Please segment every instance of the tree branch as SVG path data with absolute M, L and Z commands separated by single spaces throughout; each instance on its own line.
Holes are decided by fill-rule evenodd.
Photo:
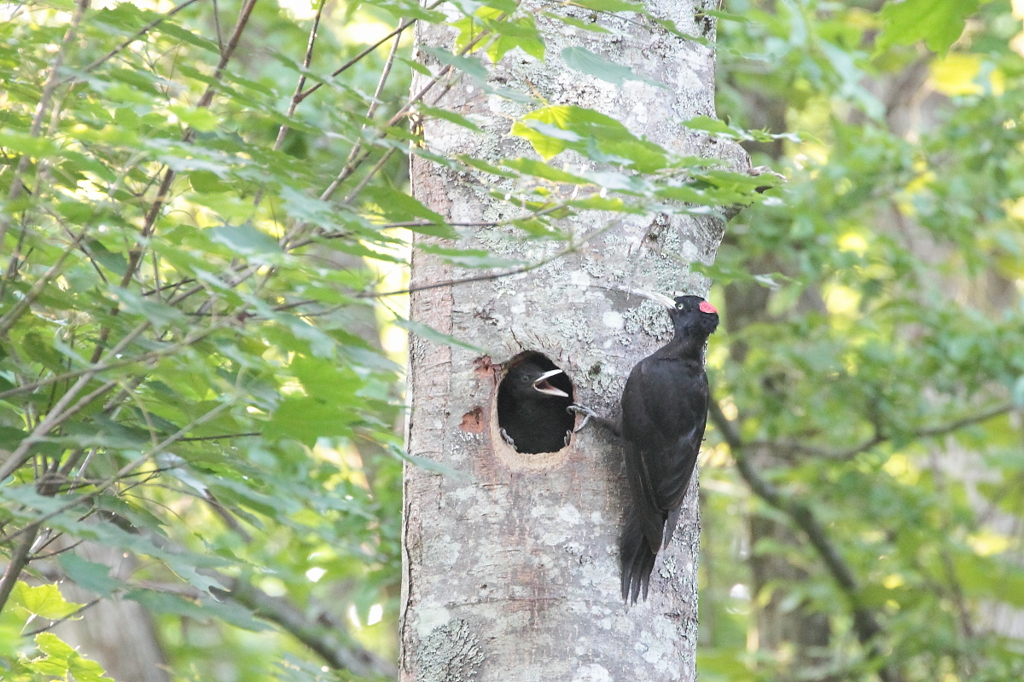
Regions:
M 755 494 L 772 507 L 786 514 L 796 526 L 802 530 L 823 561 L 833 579 L 846 598 L 852 610 L 854 629 L 861 644 L 865 647 L 872 658 L 881 656 L 880 642 L 876 638 L 883 631 L 873 612 L 864 605 L 860 595 L 860 589 L 851 569 L 809 506 L 782 491 L 760 476 L 747 457 L 746 448 L 735 423 L 726 418 L 716 400 L 712 399 L 709 405 L 709 417 L 729 447 L 741 476 Z M 895 671 L 883 666 L 878 672 L 884 682 L 895 682 L 901 678 Z
M 348 670 L 359 676 L 374 676 L 394 679 L 398 673 L 394 665 L 350 640 L 342 623 L 334 622 L 323 624 L 312 622 L 298 609 L 285 599 L 271 596 L 241 579 L 217 576 L 226 588 L 224 594 L 238 603 L 254 611 L 255 615 L 276 624 L 307 646 L 334 668 Z
M 46 117 L 53 94 L 60 83 L 58 79 L 58 73 L 62 66 L 69 47 L 74 41 L 77 35 L 78 29 L 85 12 L 88 8 L 90 0 L 79 0 L 74 14 L 62 40 L 60 47 L 51 66 L 47 80 L 43 87 L 29 133 L 33 137 L 39 136 L 43 121 Z M 23 177 L 30 163 L 30 158 L 29 154 L 22 154 L 12 179 L 8 195 L 8 200 L 12 201 L 18 198 L 24 189 Z M 0 249 L 10 225 L 10 218 L 6 214 L 0 222 Z
M 98 67 L 125 49 L 132 43 L 146 35 L 150 31 L 161 23 L 199 0 L 186 0 L 185 2 L 173 8 L 157 19 L 148 24 L 126 40 L 119 46 L 102 57 L 96 60 L 82 69 L 82 72 L 86 73 Z M 69 82 L 74 79 L 74 76 L 66 78 L 64 82 Z
M 40 515 L 31 525 L 11 533 L 1 538 L 0 542 L 6 541 L 31 532 L 33 528 L 56 516 L 96 497 L 112 487 L 145 462 L 180 440 L 188 432 L 215 417 L 226 409 L 231 406 L 231 402 L 222 402 L 189 423 L 137 458 L 127 463 L 116 472 L 101 482 L 96 483 L 93 491 L 73 499 L 57 508 L 48 511 Z
M 402 21 L 399 26 L 393 31 L 365 49 L 329 75 L 331 78 L 336 77 L 357 63 L 389 40 L 399 35 L 415 23 L 417 19 L 410 19 Z M 321 82 L 300 93 L 297 98 L 299 103 L 325 84 Z M 425 8 L 427 10 L 433 10 L 444 2 L 444 0 L 437 0 Z
M 618 219 L 588 234 L 578 243 L 571 243 L 565 248 L 537 262 L 502 272 L 485 274 L 459 279 L 414 286 L 405 289 L 382 292 L 360 292 L 355 298 L 383 298 L 396 295 L 410 294 L 416 292 L 482 281 L 495 280 L 532 271 L 571 253 L 578 251 L 581 246 L 612 228 L 621 225 L 622 219 Z
M 798 442 L 786 441 L 755 441 L 747 444 L 751 447 L 764 447 L 774 450 L 787 450 L 801 452 L 809 455 L 842 461 L 850 459 L 878 445 L 891 440 L 893 436 L 877 431 L 874 435 L 857 445 L 841 450 L 833 450 L 804 445 Z M 945 424 L 922 428 L 912 431 L 908 435 L 913 438 L 931 438 L 946 435 L 965 427 L 980 423 L 1012 411 L 1017 408 L 1011 401 L 995 406 L 982 412 L 964 417 Z
M 2 612 L 21 572 L 29 562 L 29 554 L 42 524 L 36 522 L 22 530 L 23 535 L 11 556 L 10 561 L 0 581 L 0 612 Z

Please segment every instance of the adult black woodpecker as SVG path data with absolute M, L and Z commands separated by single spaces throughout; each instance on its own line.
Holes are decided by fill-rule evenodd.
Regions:
M 622 595 L 624 600 L 635 603 L 641 592 L 647 598 L 649 582 L 657 554 L 671 539 L 694 471 L 705 429 L 708 410 L 709 390 L 704 364 L 706 340 L 717 328 L 719 317 L 714 305 L 696 296 L 680 296 L 673 300 L 658 294 L 643 294 L 665 305 L 674 327 L 674 335 L 671 341 L 635 365 L 628 378 L 621 399 L 621 421 L 617 424 L 605 419 L 597 420 L 622 437 L 625 466 L 630 492 L 630 501 L 619 541 Z M 590 409 L 573 406 L 574 410 L 596 417 Z
M 564 447 L 571 435 L 574 420 L 566 411 L 573 401 L 569 394 L 551 383 L 550 379 L 564 373 L 561 369 L 546 370 L 534 360 L 527 359 L 517 363 L 510 368 L 499 386 L 497 404 L 500 431 L 503 438 L 519 452 L 524 453 L 554 452 Z

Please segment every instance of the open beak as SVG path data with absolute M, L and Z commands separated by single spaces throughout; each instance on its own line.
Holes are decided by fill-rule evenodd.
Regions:
M 533 388 L 542 393 L 552 396 L 570 398 L 567 393 L 550 384 L 547 380 L 551 377 L 563 373 L 562 369 L 555 369 L 544 373 L 537 378 L 533 383 Z

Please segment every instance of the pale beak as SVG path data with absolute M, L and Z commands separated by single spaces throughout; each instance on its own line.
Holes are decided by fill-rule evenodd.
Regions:
M 660 293 L 648 291 L 631 287 L 627 287 L 620 285 L 597 285 L 604 289 L 621 291 L 631 295 L 636 295 L 656 302 L 669 309 L 674 309 L 676 305 L 673 299 Z
M 667 308 L 672 309 L 676 308 L 676 303 L 672 298 L 656 292 L 651 292 L 639 290 L 633 290 L 638 294 L 656 302 Z
M 564 373 L 562 369 L 555 369 L 544 373 L 537 378 L 533 383 L 533 388 L 542 393 L 552 396 L 570 398 L 567 393 L 548 383 L 547 379 L 553 376 Z

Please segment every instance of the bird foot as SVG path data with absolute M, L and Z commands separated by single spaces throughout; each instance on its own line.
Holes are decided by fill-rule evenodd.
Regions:
M 590 408 L 579 404 L 573 403 L 566 408 L 566 411 L 572 414 L 581 414 L 585 416 L 581 424 L 577 427 L 573 429 L 573 433 L 577 433 L 583 429 L 591 418 L 597 419 L 598 417 L 597 413 Z
M 514 441 L 508 434 L 504 428 L 499 428 L 499 432 L 503 440 L 508 444 L 513 447 L 515 447 Z

